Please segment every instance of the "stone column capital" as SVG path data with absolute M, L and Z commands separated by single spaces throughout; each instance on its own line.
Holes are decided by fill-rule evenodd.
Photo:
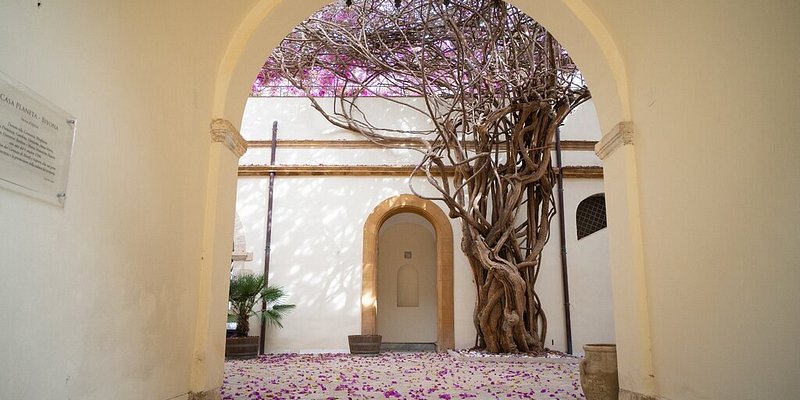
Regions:
M 240 133 L 230 121 L 223 119 L 213 119 L 210 125 L 210 133 L 212 142 L 218 142 L 223 144 L 235 154 L 240 157 L 247 151 L 247 142 L 240 134 Z
M 606 158 L 619 148 L 625 145 L 634 145 L 634 127 L 632 121 L 623 121 L 615 125 L 613 129 L 602 137 L 595 147 L 595 152 L 601 160 Z

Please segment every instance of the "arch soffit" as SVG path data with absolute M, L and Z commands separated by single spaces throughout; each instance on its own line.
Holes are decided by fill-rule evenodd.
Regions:
M 592 91 L 603 133 L 609 133 L 618 122 L 631 120 L 628 96 L 627 77 L 623 60 L 611 35 L 590 7 L 581 0 L 506 0 L 541 22 L 566 47 L 586 78 Z M 244 18 L 236 30 L 222 58 L 215 82 L 214 118 L 224 118 L 239 127 L 251 83 L 267 56 L 290 30 L 316 10 L 330 2 L 329 0 L 308 0 L 300 2 L 287 0 L 264 0 L 257 3 Z
M 441 239 L 447 240 L 448 239 L 452 240 L 453 234 L 449 218 L 444 213 L 436 204 L 429 200 L 425 200 L 413 195 L 407 194 L 402 194 L 383 201 L 375 207 L 372 213 L 368 216 L 364 226 L 365 236 L 370 235 L 377 235 L 380 228 L 384 222 L 393 216 L 402 213 L 413 213 L 421 216 L 430 222 L 433 227 L 436 234 L 437 243 Z

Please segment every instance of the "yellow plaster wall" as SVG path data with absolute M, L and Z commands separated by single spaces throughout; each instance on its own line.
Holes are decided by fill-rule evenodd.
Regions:
M 205 223 L 198 290 L 197 311 L 195 320 L 192 368 L 191 391 L 199 393 L 218 388 L 222 382 L 225 348 L 225 333 L 217 327 L 224 326 L 227 320 L 228 293 L 231 267 L 231 239 L 234 228 L 233 224 L 236 201 L 236 173 L 238 165 L 238 155 L 234 153 L 221 142 L 214 142 L 211 147 L 207 182 L 206 205 L 203 219 Z
M 62 210 L 1 190 L 0 317 L 5 327 L 0 344 L 0 398 L 169 398 L 188 389 L 199 269 L 208 160 L 208 121 L 215 116 L 239 122 L 249 84 L 263 57 L 291 27 L 325 2 L 276 0 L 200 3 L 183 0 L 152 3 L 87 1 L 76 2 L 3 2 L 0 6 L 0 68 L 79 118 L 66 207 Z M 800 294 L 794 287 L 800 280 L 800 249 L 794 243 L 800 234 L 798 136 L 798 25 L 800 3 L 789 1 L 753 1 L 517 0 L 511 2 L 542 21 L 566 45 L 590 81 L 604 133 L 621 121 L 633 120 L 637 143 L 624 160 L 633 160 L 637 173 L 630 175 L 630 164 L 606 176 L 610 202 L 612 190 L 639 203 L 641 236 L 628 237 L 639 228 L 610 231 L 612 264 L 615 248 L 642 255 L 648 318 L 644 325 L 652 334 L 652 361 L 656 394 L 668 399 L 752 398 L 795 398 L 800 394 L 800 362 L 794 348 L 800 332 Z M 619 346 L 636 346 L 624 340 L 622 330 L 638 328 L 616 323 Z M 615 295 L 633 289 L 615 284 Z M 644 386 L 628 386 L 632 390 L 650 390 Z
M 1 399 L 168 399 L 189 391 L 202 252 L 214 79 L 221 56 L 238 22 L 255 1 L 219 2 L 170 1 L 166 2 L 86 1 L 64 2 L 0 1 L 0 69 L 77 117 L 78 121 L 65 207 L 61 209 L 6 190 L 0 190 L 0 392 Z
M 800 84 L 799 2 L 789 1 L 679 1 L 675 2 L 586 0 L 615 40 L 626 66 L 635 136 L 633 149 L 611 156 L 618 162 L 630 157 L 638 172 L 637 186 L 640 208 L 645 286 L 652 337 L 652 358 L 657 394 L 669 399 L 713 399 L 800 398 L 800 357 L 795 349 L 800 331 L 800 293 L 796 287 L 800 279 L 800 248 L 795 243 L 800 234 L 800 157 L 799 115 L 800 101 L 795 90 Z M 622 201 L 623 176 L 612 176 L 606 163 L 607 200 Z M 636 327 L 620 326 L 618 313 L 617 335 L 621 345 L 629 344 Z M 624 238 L 613 234 L 615 218 L 609 209 L 612 261 Z M 631 291 L 614 283 L 617 295 Z

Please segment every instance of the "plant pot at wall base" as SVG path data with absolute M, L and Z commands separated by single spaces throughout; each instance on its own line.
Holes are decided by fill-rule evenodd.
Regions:
M 382 337 L 381 335 L 349 335 L 348 338 L 350 353 L 357 355 L 376 355 L 380 353 L 380 349 Z
M 585 357 L 580 364 L 580 380 L 583 392 L 587 400 L 617 400 L 619 391 L 616 346 L 615 344 L 588 344 L 583 346 L 585 353 Z
M 248 336 L 246 337 L 232 337 L 226 338 L 225 357 L 233 359 L 246 359 L 255 358 L 258 356 L 259 348 L 259 336 Z
M 272 325 L 282 327 L 281 320 L 284 314 L 296 306 L 288 304 L 281 304 L 286 295 L 282 287 L 267 285 L 263 275 L 242 274 L 232 277 L 229 288 L 229 323 L 235 322 L 235 336 L 226 338 L 225 358 L 254 358 L 258 356 L 261 336 L 249 336 L 249 318 L 256 316 L 261 318 L 263 331 L 263 327 Z M 258 304 L 264 304 L 263 310 L 255 311 Z

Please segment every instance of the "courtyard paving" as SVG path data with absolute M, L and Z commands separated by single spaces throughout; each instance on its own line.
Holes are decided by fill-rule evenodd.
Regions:
M 578 365 L 574 362 L 546 361 L 531 359 L 509 359 L 499 362 L 483 357 L 468 357 L 444 353 L 385 353 L 372 357 L 330 354 L 270 354 L 251 360 L 226 360 L 222 400 L 295 399 L 545 399 L 584 399 L 579 382 Z

